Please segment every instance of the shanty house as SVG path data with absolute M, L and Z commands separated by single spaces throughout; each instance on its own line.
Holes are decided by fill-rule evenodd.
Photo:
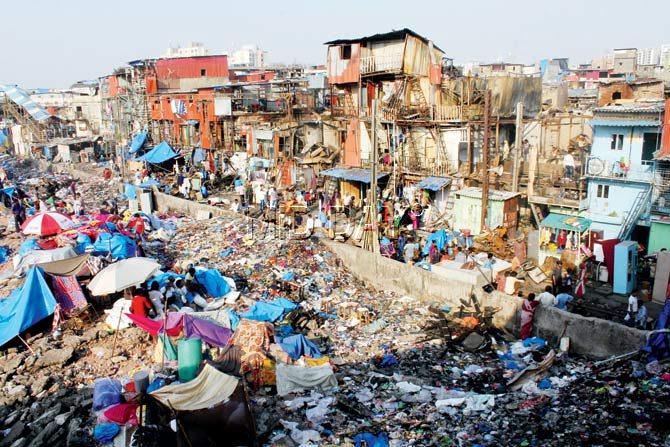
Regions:
M 482 189 L 478 187 L 467 187 L 451 193 L 455 195 L 454 204 L 454 219 L 452 227 L 460 231 L 468 230 L 475 235 L 483 231 L 481 219 L 482 207 Z M 492 228 L 503 227 L 513 231 L 517 228 L 519 207 L 518 203 L 519 193 L 489 189 L 487 213 L 485 227 Z
M 586 176 L 588 180 L 588 216 L 593 222 L 592 229 L 602 231 L 605 239 L 616 238 L 627 241 L 633 234 L 636 227 L 640 226 L 635 234 L 635 240 L 646 240 L 649 229 L 650 208 L 654 195 L 653 186 L 656 176 L 654 155 L 660 146 L 660 134 L 664 109 L 663 104 L 659 102 L 649 102 L 606 106 L 595 109 L 593 119 L 590 123 L 593 129 L 593 143 L 586 167 Z

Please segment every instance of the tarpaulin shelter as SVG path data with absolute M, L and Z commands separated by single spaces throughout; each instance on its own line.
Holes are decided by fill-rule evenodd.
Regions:
M 297 360 L 304 355 L 317 359 L 323 357 L 317 346 L 302 334 L 297 334 L 283 338 L 278 342 L 281 347 L 293 360 Z
M 129 152 L 133 153 L 137 152 L 145 143 L 147 139 L 147 133 L 145 132 L 140 132 L 134 136 L 131 142 Z
M 13 258 L 14 266 L 14 273 L 20 275 L 26 272 L 30 268 L 36 265 L 41 264 L 50 263 L 55 261 L 68 260 L 77 257 L 78 253 L 71 247 L 62 247 L 48 250 L 32 250 L 28 251 L 24 254 L 18 254 Z
M 427 239 L 422 251 L 422 255 L 427 256 L 429 252 L 432 242 L 435 242 L 438 250 L 442 251 L 451 238 L 448 233 L 444 229 L 440 229 L 430 234 Z
M 166 161 L 174 158 L 178 156 L 178 155 L 171 147 L 166 141 L 162 141 L 162 142 L 136 160 L 141 161 L 145 161 L 149 163 L 156 164 L 162 163 Z
M 16 290 L 8 297 L 0 302 L 0 347 L 35 324 L 54 313 L 56 305 L 56 301 L 46 282 L 41 269 L 34 266 L 27 274 L 26 280 L 21 288 Z

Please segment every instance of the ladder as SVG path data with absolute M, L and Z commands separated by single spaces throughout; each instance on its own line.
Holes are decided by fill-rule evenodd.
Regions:
M 617 238 L 621 241 L 624 241 L 629 239 L 638 220 L 649 203 L 649 200 L 651 196 L 652 188 L 648 187 L 638 193 L 629 212 L 625 215 L 619 234 Z
M 38 143 L 44 142 L 47 140 L 43 125 L 37 122 L 25 114 L 13 103 L 7 98 L 5 98 L 4 106 L 5 112 L 12 116 L 13 119 L 20 125 L 28 130 L 32 135 L 32 143 Z

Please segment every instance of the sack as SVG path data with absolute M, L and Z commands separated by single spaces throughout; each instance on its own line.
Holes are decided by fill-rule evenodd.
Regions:
M 630 312 L 629 312 L 625 315 L 624 320 L 625 321 L 629 321 L 631 318 Z

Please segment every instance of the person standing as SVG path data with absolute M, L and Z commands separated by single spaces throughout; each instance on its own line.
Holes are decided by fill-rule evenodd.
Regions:
M 586 270 L 586 262 L 582 262 L 580 266 L 579 274 L 577 283 L 575 289 L 575 297 L 580 301 L 584 296 L 585 292 Z
M 525 300 L 523 301 L 521 309 L 521 327 L 520 338 L 524 340 L 530 337 L 532 332 L 533 324 L 533 319 L 536 308 L 540 303 L 535 300 L 535 294 L 530 292 Z
M 558 295 L 562 287 L 562 263 L 559 259 L 555 265 L 552 271 L 552 281 L 553 291 L 554 295 Z
M 575 161 L 573 156 L 567 151 L 563 158 L 564 173 L 564 177 L 572 180 L 574 175 L 575 167 Z
M 552 292 L 552 286 L 546 286 L 545 291 L 539 295 L 538 299 L 541 304 L 546 307 L 551 307 L 555 306 L 557 302 L 555 296 Z
M 639 305 L 638 301 L 637 292 L 633 291 L 629 297 L 628 300 L 627 315 L 626 313 L 625 321 L 628 325 L 632 326 L 635 322 L 637 318 L 638 311 Z

